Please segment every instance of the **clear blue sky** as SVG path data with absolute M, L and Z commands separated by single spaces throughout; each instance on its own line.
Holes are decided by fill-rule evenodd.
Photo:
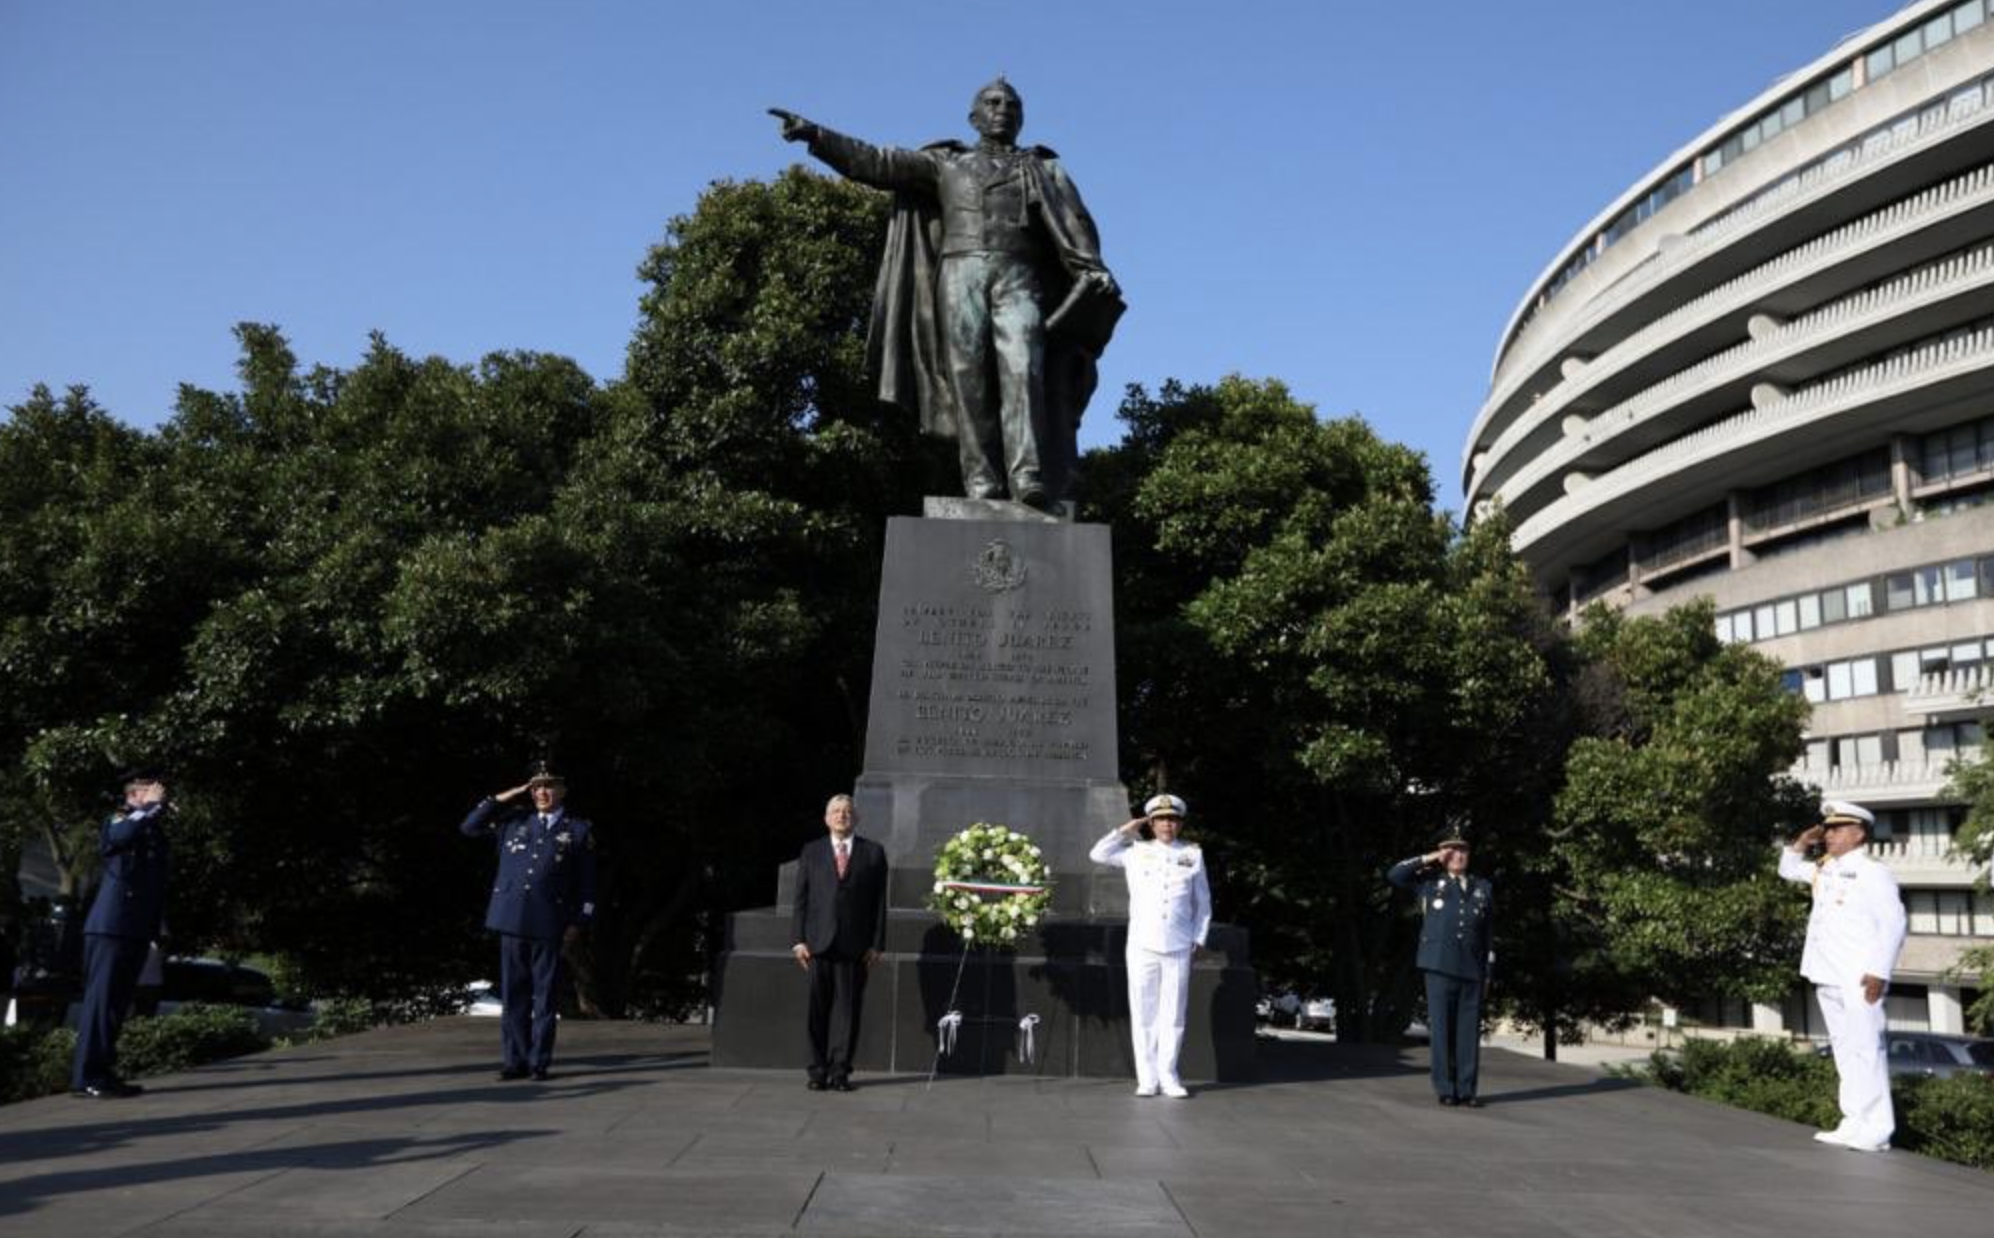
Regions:
M 600 379 L 617 375 L 636 315 L 636 263 L 710 180 L 768 177 L 797 156 L 762 110 L 775 104 L 875 141 L 906 145 L 962 134 L 973 89 L 1002 70 L 1026 98 L 1026 139 L 1060 150 L 1089 204 L 1132 308 L 1108 354 L 1084 441 L 1109 441 L 1122 384 L 1278 376 L 1326 415 L 1354 412 L 1429 455 L 1447 505 L 1456 506 L 1462 439 L 1483 395 L 1496 337 L 1527 286 L 1572 234 L 1633 180 L 1770 82 L 1893 10 L 1889 0 L 1681 0 L 1651 5 L 1568 0 L 1431 0 L 1424 4 L 1138 0 L 1012 4 L 766 0 L 727 3 L 181 0 L 0 0 L 0 406 L 18 402 L 35 382 L 88 384 L 110 412 L 144 426 L 169 416 L 178 383 L 233 388 L 237 320 L 278 323 L 306 364 L 355 365 L 373 328 L 407 351 L 469 363 L 491 350 L 528 348 L 570 355 Z

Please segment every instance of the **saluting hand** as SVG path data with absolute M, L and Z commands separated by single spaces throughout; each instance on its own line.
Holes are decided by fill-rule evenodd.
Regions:
M 520 785 L 496 794 L 492 797 L 496 802 L 503 803 L 511 801 L 526 793 L 530 788 L 530 783 Z
M 1151 819 L 1147 816 L 1141 816 L 1130 820 L 1119 827 L 1117 832 L 1132 838 L 1138 835 L 1140 831 Z

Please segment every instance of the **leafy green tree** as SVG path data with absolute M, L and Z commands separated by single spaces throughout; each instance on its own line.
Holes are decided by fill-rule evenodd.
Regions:
M 1973 760 L 1955 760 L 1949 767 L 1945 798 L 1962 800 L 1967 806 L 1967 815 L 1954 840 L 1952 855 L 1977 869 L 1976 889 L 1986 893 L 1990 887 L 1990 875 L 1994 875 L 1994 765 L 1985 754 Z M 1953 978 L 1975 978 L 1980 995 L 1965 1013 L 1967 1025 L 1985 1035 L 1994 1035 L 1994 946 L 1981 945 L 1965 949 L 1951 971 Z
M 1774 845 L 1813 818 L 1811 790 L 1785 773 L 1799 756 L 1807 703 L 1780 687 L 1778 664 L 1752 651 L 1716 639 L 1708 600 L 1653 617 L 1628 617 L 1599 607 L 1588 611 L 1576 642 L 1586 666 L 1580 689 L 1587 707 L 1586 734 L 1572 746 L 1551 832 L 1552 913 L 1560 927 L 1564 973 L 1560 1002 L 1535 1014 L 1564 1023 L 1580 1018 L 1619 1023 L 1651 997 L 1680 1005 L 1714 995 L 1773 1002 L 1790 990 L 1806 914 L 1804 900 L 1776 876 Z
M 203 603 L 199 543 L 162 496 L 168 484 L 156 442 L 112 420 L 79 386 L 58 397 L 40 385 L 0 423 L 0 676 L 7 686 L 0 703 L 0 860 L 5 872 L 0 918 L 19 916 L 18 871 L 22 845 L 38 838 L 56 862 L 62 892 L 76 895 L 96 872 L 96 822 L 109 807 L 105 787 L 117 763 L 145 758 L 155 740 L 147 718 L 174 685 L 175 653 Z
M 1135 388 L 1123 406 L 1127 442 L 1088 456 L 1083 477 L 1089 507 L 1115 522 L 1125 775 L 1136 785 L 1181 789 L 1210 828 L 1223 913 L 1253 930 L 1256 962 L 1273 979 L 1335 996 L 1340 1033 L 1355 1040 L 1396 1035 L 1413 1013 L 1416 919 L 1392 900 L 1383 870 L 1454 827 L 1475 833 L 1479 868 L 1499 878 L 1540 840 L 1558 765 L 1558 700 L 1547 655 L 1557 639 L 1496 522 L 1463 536 L 1435 507 L 1424 458 L 1381 439 L 1358 418 L 1323 421 L 1278 383 L 1228 378 L 1213 388 L 1166 385 L 1155 398 Z

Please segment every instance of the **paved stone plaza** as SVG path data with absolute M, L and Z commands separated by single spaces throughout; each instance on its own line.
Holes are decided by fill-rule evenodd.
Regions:
M 1994 1176 L 1901 1152 L 1871 1157 L 1815 1145 L 1805 1128 L 1497 1050 L 1484 1060 L 1486 1109 L 1459 1112 L 1434 1105 L 1418 1051 L 1345 1049 L 1323 1040 L 1263 1041 L 1261 1082 L 1198 1089 L 1189 1101 L 1137 1100 L 1123 1084 L 1086 1080 L 972 1079 L 866 1078 L 852 1095 L 806 1092 L 801 1074 L 709 1069 L 705 1029 L 578 1023 L 563 1027 L 556 1078 L 546 1084 L 495 1082 L 498 1030 L 493 1021 L 452 1019 L 277 1052 L 158 1079 L 134 1102 L 90 1102 L 58 1097 L 0 1109 L 0 1235 L 491 1236 L 498 1238 L 665 1235 L 1049 1235 L 1279 1238 L 1284 1235 L 1613 1236 L 1973 1234 L 1994 1214 Z

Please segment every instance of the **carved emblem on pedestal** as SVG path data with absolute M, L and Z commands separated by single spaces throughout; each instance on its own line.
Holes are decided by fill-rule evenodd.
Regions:
M 992 539 L 972 562 L 970 568 L 972 578 L 979 587 L 989 592 L 1000 593 L 1018 588 L 1026 580 L 1026 567 L 1004 539 Z

